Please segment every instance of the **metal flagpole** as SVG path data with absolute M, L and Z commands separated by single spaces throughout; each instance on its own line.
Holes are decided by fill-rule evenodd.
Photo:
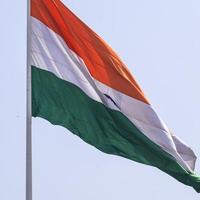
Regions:
M 27 0 L 27 66 L 26 89 L 26 200 L 32 200 L 32 106 L 31 87 L 31 69 L 30 56 L 31 38 L 30 33 L 31 35 L 31 30 L 30 13 L 30 9 L 31 3 L 30 5 L 30 0 Z

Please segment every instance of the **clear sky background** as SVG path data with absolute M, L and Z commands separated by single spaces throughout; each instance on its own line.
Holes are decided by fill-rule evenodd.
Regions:
M 133 73 L 154 107 L 164 120 L 171 130 L 193 148 L 199 158 L 200 156 L 200 89 L 200 25 L 200 0 L 100 0 L 64 0 L 63 2 L 111 45 Z M 33 119 L 33 200 L 128 200 L 137 199 L 144 200 L 148 199 L 159 200 L 179 199 L 184 200 L 198 200 L 200 196 L 191 188 L 184 185 L 157 169 L 118 157 L 105 154 L 88 145 L 62 127 L 53 126 L 42 118 Z M 1 1 L 0 10 L 0 64 L 0 161 L 0 200 L 25 200 L 25 94 L 26 72 L 26 1 L 19 0 L 17 1 Z M 197 160 L 196 171 L 200 176 L 200 160 Z

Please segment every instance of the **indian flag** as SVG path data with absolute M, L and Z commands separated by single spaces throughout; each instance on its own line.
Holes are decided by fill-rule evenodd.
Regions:
M 198 192 L 200 192 L 200 178 L 194 172 L 196 157 L 191 148 L 173 134 L 168 128 L 155 111 L 138 84 L 126 66 L 109 45 L 77 17 L 59 0 L 31 0 L 31 53 L 32 81 L 32 115 L 35 117 L 41 117 L 47 120 L 53 124 L 62 126 L 66 128 L 86 142 L 94 146 L 105 153 L 117 155 L 145 164 L 153 166 L 165 172 L 186 185 L 191 186 Z

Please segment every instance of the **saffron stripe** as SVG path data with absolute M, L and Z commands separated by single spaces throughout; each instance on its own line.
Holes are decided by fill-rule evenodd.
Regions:
M 144 94 L 132 76 L 127 68 L 121 60 L 113 50 L 95 33 L 85 24 L 79 19 L 59 0 L 39 0 L 31 0 L 31 15 L 39 20 L 63 38 L 63 39 L 69 47 L 74 52 L 80 57 L 82 58 L 88 69 L 91 75 L 97 80 L 127 95 L 135 98 L 139 100 L 148 104 L 148 100 L 146 98 Z

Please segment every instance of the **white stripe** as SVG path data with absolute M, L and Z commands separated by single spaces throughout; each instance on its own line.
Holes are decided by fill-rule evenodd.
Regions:
M 167 152 L 169 153 L 179 160 L 179 156 L 181 159 L 180 163 L 184 162 L 186 170 L 188 168 L 194 170 L 195 167 L 196 157 L 192 149 L 188 147 L 185 143 L 172 134 L 165 124 L 155 112 L 151 105 L 146 104 L 133 98 L 123 94 L 107 86 L 96 80 L 95 81 L 98 88 L 104 93 L 108 94 L 111 98 L 115 100 L 119 106 L 121 112 L 127 116 L 147 137 L 160 146 Z
M 183 168 L 189 171 L 194 168 L 196 157 L 192 150 L 170 133 L 170 132 L 164 123 L 160 119 L 151 106 L 135 99 L 115 90 L 104 84 L 94 79 L 90 74 L 82 59 L 79 57 L 70 49 L 62 38 L 38 20 L 32 17 L 32 46 L 31 55 L 32 59 L 31 64 L 42 69 L 52 72 L 58 77 L 74 84 L 80 88 L 90 97 L 96 101 L 100 102 L 112 109 L 118 110 L 124 114 L 131 121 L 135 124 L 138 129 L 154 142 L 167 152 L 172 155 Z

